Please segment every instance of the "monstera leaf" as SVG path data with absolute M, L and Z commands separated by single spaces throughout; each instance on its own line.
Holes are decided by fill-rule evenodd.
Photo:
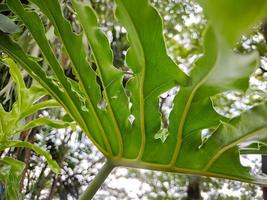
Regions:
M 259 57 L 257 52 L 241 55 L 233 51 L 233 47 L 243 33 L 248 32 L 249 28 L 263 18 L 267 10 L 267 3 L 263 0 L 259 0 L 255 3 L 250 1 L 235 2 L 230 0 L 206 1 L 199 0 L 210 22 L 203 36 L 204 54 L 194 65 L 189 77 L 179 69 L 167 54 L 163 34 L 162 21 L 156 9 L 151 6 L 147 0 L 116 0 L 116 9 L 115 14 L 118 20 L 127 30 L 130 47 L 126 57 L 126 63 L 133 75 L 125 85 L 121 84 L 125 73 L 113 65 L 113 55 L 107 38 L 100 28 L 96 14 L 90 6 L 73 0 L 72 3 L 83 32 L 79 34 L 74 33 L 69 22 L 64 18 L 59 2 L 54 0 L 41 1 L 37 0 L 31 0 L 48 19 L 55 29 L 56 36 L 60 39 L 71 61 L 73 70 L 78 81 L 73 81 L 66 77 L 49 42 L 46 37 L 45 28 L 39 17 L 34 11 L 26 10 L 19 0 L 7 0 L 7 4 L 16 16 L 20 18 L 37 42 L 53 73 L 53 79 L 45 72 L 39 64 L 33 61 L 11 37 L 5 34 L 0 33 L 0 48 L 23 67 L 65 108 L 68 113 L 80 126 L 91 140 L 106 157 L 110 167 L 104 166 L 103 170 L 112 168 L 116 166 L 124 166 L 191 174 L 228 178 L 252 183 L 267 184 L 267 180 L 262 177 L 253 176 L 249 169 L 242 166 L 239 159 L 240 153 L 248 152 L 260 153 L 264 152 L 264 148 L 256 148 L 255 145 L 265 144 L 267 124 L 267 104 L 263 103 L 233 119 L 227 119 L 215 112 L 211 96 L 230 90 L 236 90 L 245 92 L 248 86 L 249 76 L 259 64 Z M 159 104 L 159 95 L 179 85 L 180 89 L 176 96 L 167 126 L 162 126 L 162 122 Z M 85 34 L 92 53 L 93 61 L 97 66 L 95 71 L 89 64 L 82 39 Z M 204 129 L 212 130 L 209 136 L 203 140 L 202 133 Z M 108 173 L 103 172 L 96 180 L 106 177 Z

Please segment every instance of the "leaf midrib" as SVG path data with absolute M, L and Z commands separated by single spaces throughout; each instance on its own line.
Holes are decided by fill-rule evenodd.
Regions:
M 240 181 L 257 184 L 262 185 L 267 185 L 266 180 L 262 179 L 253 179 L 249 177 L 247 178 L 237 177 L 229 175 L 226 175 L 218 173 L 206 171 L 191 169 L 185 168 L 181 168 L 174 166 L 172 166 L 172 167 L 168 165 L 162 164 L 151 163 L 143 161 L 138 161 L 131 159 L 127 159 L 123 158 L 125 159 L 116 160 L 112 160 L 112 163 L 116 166 L 120 166 L 144 169 L 154 170 L 168 172 L 182 173 L 194 175 L 203 176 L 215 177 Z
M 144 51 L 140 38 L 139 34 L 136 28 L 135 29 L 136 26 L 134 22 L 128 12 L 122 0 L 117 0 L 117 2 L 119 1 L 125 15 L 127 15 L 127 17 L 126 19 L 130 25 L 130 26 L 134 28 L 130 31 L 133 31 L 135 40 L 139 42 L 133 42 L 132 40 L 132 44 L 135 45 L 136 43 L 137 49 L 141 50 L 139 58 L 141 58 L 141 60 L 140 62 L 138 58 L 136 58 L 138 62 L 139 66 L 143 69 L 137 74 L 136 73 L 136 78 L 138 81 L 140 88 L 139 93 L 140 113 L 140 118 L 141 138 L 141 145 L 140 150 L 136 159 L 137 160 L 141 160 L 142 156 L 144 152 L 146 139 L 145 130 L 145 121 L 144 102 L 144 83 L 145 75 L 146 61 Z
M 183 133 L 184 127 L 189 111 L 191 107 L 192 102 L 194 98 L 195 94 L 200 87 L 205 83 L 211 74 L 212 74 L 216 67 L 217 62 L 219 61 L 220 53 L 221 52 L 217 51 L 216 56 L 213 67 L 210 70 L 204 77 L 195 87 L 191 93 L 185 107 L 184 112 L 183 110 L 181 121 L 180 121 L 177 133 L 177 141 L 173 155 L 171 160 L 169 164 L 167 165 L 174 166 L 175 166 L 182 144 L 183 140 Z M 202 58 L 205 59 L 205 58 L 206 57 Z M 217 44 L 216 45 L 217 47 Z

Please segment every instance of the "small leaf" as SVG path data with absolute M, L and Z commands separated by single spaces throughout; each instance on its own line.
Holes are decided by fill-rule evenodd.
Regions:
M 43 58 L 40 57 L 28 56 L 29 59 L 35 62 L 39 62 L 43 61 Z
M 25 164 L 22 162 L 12 158 L 8 157 L 4 157 L 4 158 L 0 160 L 0 181 L 2 185 L 4 185 L 6 200 L 12 200 L 19 199 L 20 181 L 22 174 L 23 171 L 25 167 Z
M 25 130 L 34 128 L 34 127 L 46 125 L 54 128 L 65 128 L 71 125 L 71 123 L 58 120 L 54 120 L 47 118 L 37 118 L 39 119 L 35 119 L 31 121 L 24 126 L 17 130 L 17 132 L 21 132 Z
M 49 108 L 60 107 L 60 104 L 56 101 L 54 99 L 50 99 L 52 100 L 43 101 L 39 103 L 33 104 L 30 108 L 25 111 L 24 111 L 20 114 L 20 118 L 19 118 L 20 120 L 33 114 L 37 112 L 38 111 Z M 63 118 L 62 121 L 71 122 L 69 121 L 68 121 Z
M 167 128 L 163 128 L 161 129 L 155 134 L 154 138 L 156 139 L 160 139 L 162 142 L 163 144 L 167 138 L 169 134 L 169 132 Z
M 60 168 L 56 161 L 52 159 L 52 156 L 47 152 L 41 148 L 31 143 L 24 141 L 6 141 L 2 143 L 0 143 L 0 151 L 1 151 L 7 148 L 16 147 L 28 148 L 34 150 L 36 153 L 41 155 L 44 156 L 47 162 L 50 167 L 55 173 L 59 173 L 60 172 Z

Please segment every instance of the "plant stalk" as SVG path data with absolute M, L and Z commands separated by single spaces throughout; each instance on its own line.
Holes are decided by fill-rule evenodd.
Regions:
M 79 199 L 80 200 L 88 200 L 92 199 L 95 194 L 104 182 L 113 169 L 114 167 L 113 163 L 109 160 L 107 158 L 107 160 L 101 169 L 92 181 L 87 188 L 83 193 Z

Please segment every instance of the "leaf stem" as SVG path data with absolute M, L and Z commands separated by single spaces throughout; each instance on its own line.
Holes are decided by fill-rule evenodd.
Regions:
M 92 181 L 87 188 L 83 193 L 79 199 L 80 200 L 87 200 L 92 199 L 95 194 L 104 182 L 113 169 L 114 167 L 113 163 L 109 160 L 107 160 L 101 169 Z

